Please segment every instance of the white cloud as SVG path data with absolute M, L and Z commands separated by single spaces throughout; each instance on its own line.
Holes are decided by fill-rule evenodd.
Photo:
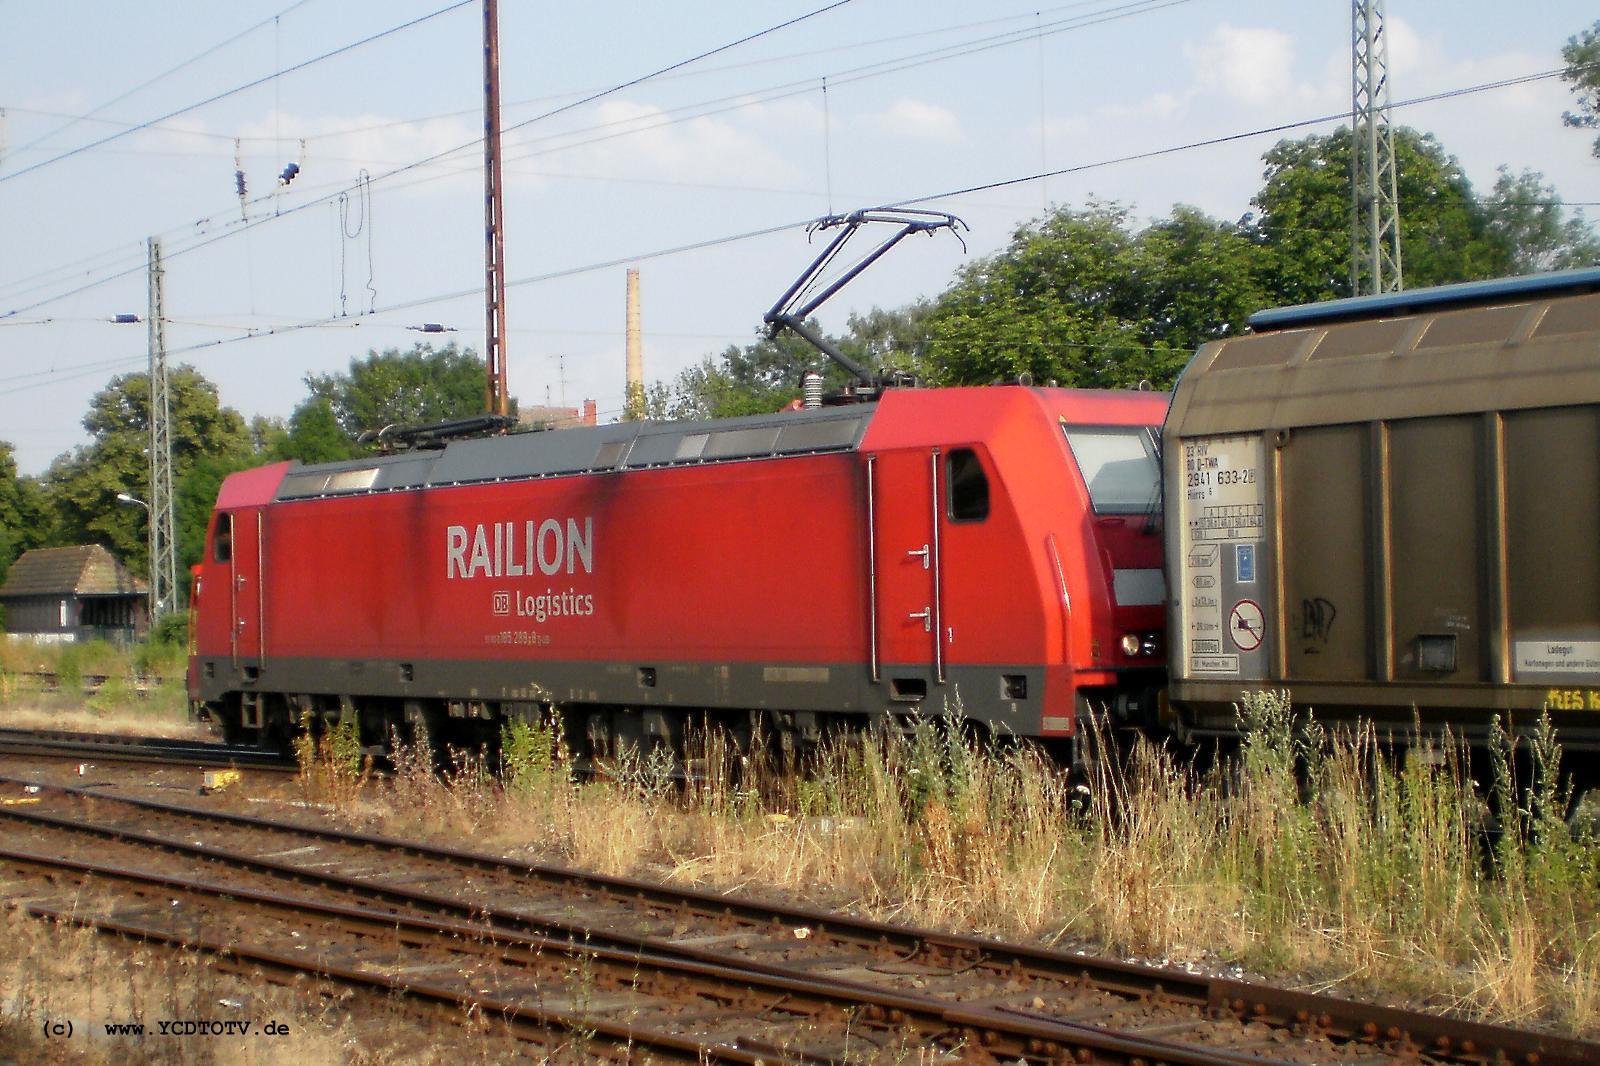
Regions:
M 948 144 L 960 143 L 965 139 L 959 118 L 953 111 L 933 103 L 909 98 L 900 98 L 884 111 L 868 117 L 868 121 L 886 134 Z
M 594 126 L 598 128 L 543 142 L 532 151 L 532 165 L 582 171 L 600 176 L 644 177 L 684 182 L 716 182 L 772 185 L 795 180 L 796 172 L 767 142 L 768 138 L 750 133 L 722 117 L 706 116 L 676 120 L 660 107 L 618 100 L 601 104 Z M 508 146 L 508 159 L 530 153 Z
M 1280 30 L 1258 27 L 1237 27 L 1224 22 L 1202 40 L 1185 45 L 1183 50 L 1194 71 L 1196 85 L 1200 90 L 1219 94 L 1249 106 L 1258 107 L 1279 103 L 1294 90 L 1294 48 L 1292 36 Z
M 1168 92 L 1159 92 L 1147 97 L 1136 100 L 1129 104 L 1102 107 L 1096 111 L 1096 119 L 1124 123 L 1130 120 L 1152 120 L 1158 122 L 1166 122 L 1183 117 L 1186 113 L 1193 96 L 1193 92 L 1186 92 L 1180 95 Z

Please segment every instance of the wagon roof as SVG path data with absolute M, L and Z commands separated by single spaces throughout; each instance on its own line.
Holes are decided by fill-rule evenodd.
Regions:
M 1412 292 L 1314 307 L 1271 312 L 1270 330 L 1204 345 L 1181 377 L 1166 428 L 1168 438 L 1579 404 L 1600 401 L 1600 270 L 1585 270 Z
M 1524 302 L 1533 299 L 1600 291 L 1600 268 L 1591 267 L 1438 286 L 1263 310 L 1249 317 L 1249 326 L 1258 333 L 1330 322 L 1399 316 L 1495 303 Z

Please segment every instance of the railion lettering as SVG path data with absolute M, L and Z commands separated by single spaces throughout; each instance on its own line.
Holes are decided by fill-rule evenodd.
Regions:
M 593 573 L 593 516 L 586 516 L 581 519 L 575 518 L 493 522 L 473 525 L 449 525 L 446 530 L 446 559 L 447 579 L 494 578 L 565 574 Z

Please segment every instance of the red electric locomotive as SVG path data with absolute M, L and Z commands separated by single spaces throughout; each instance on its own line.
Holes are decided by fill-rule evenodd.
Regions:
M 603 756 L 622 743 L 675 743 L 686 721 L 703 713 L 741 733 L 757 725 L 783 740 L 804 743 L 834 722 L 860 723 L 910 713 L 958 716 L 998 734 L 1070 739 L 1088 702 L 1145 718 L 1157 701 L 1165 652 L 1158 442 L 1165 395 L 1002 387 L 884 390 L 879 401 L 709 422 L 638 422 L 449 442 L 443 447 L 325 465 L 278 464 L 234 475 L 223 485 L 198 571 L 190 684 L 193 703 L 234 738 L 282 741 L 302 715 L 358 714 L 366 741 L 378 743 L 402 723 L 496 731 L 501 721 L 560 706 L 576 753 Z

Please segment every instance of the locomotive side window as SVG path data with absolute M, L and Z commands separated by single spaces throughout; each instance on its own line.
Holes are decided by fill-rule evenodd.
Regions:
M 989 515 L 989 490 L 988 481 L 977 455 L 972 449 L 961 448 L 950 451 L 946 462 L 947 512 L 951 522 L 981 522 Z
M 1062 427 L 1089 492 L 1093 509 L 1098 514 L 1144 514 L 1153 512 L 1160 504 L 1160 471 L 1158 454 L 1152 428 L 1143 426 Z
M 232 522 L 231 515 L 219 514 L 216 519 L 216 524 L 213 533 L 213 558 L 215 562 L 229 562 L 231 558 Z

